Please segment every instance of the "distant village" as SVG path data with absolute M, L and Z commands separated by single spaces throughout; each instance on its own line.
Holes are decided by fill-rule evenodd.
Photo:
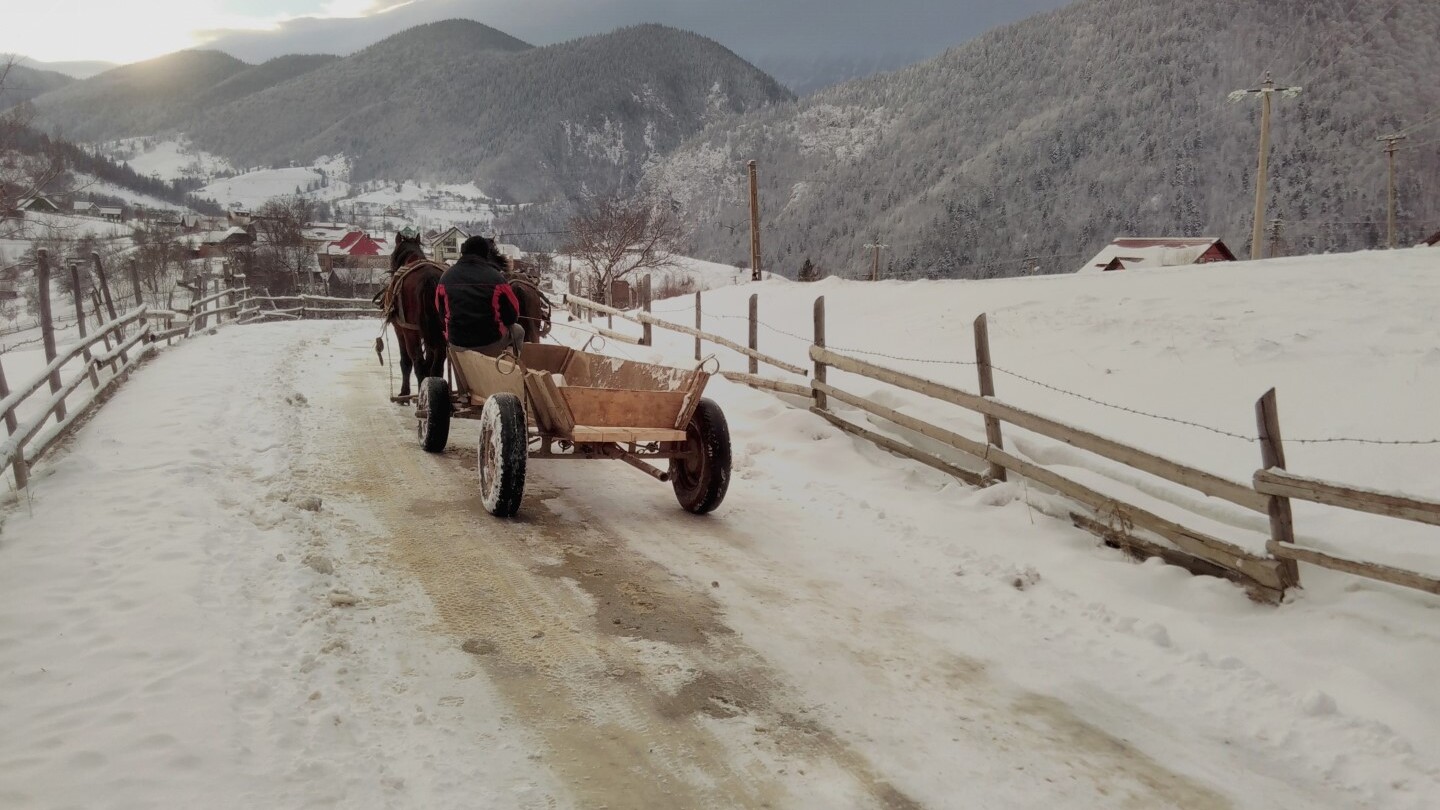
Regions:
M 241 260 L 265 249 L 287 249 L 300 257 L 291 263 L 296 288 L 329 294 L 368 295 L 382 288 L 393 246 L 393 235 L 342 222 L 309 221 L 276 227 L 260 212 L 237 207 L 220 217 L 140 205 L 102 206 L 86 200 L 63 204 L 55 198 L 32 194 L 16 202 L 0 219 L 18 222 L 52 215 L 132 227 L 138 251 L 142 242 L 163 240 L 167 245 L 165 262 L 180 266 L 183 282 L 199 276 L 214 278 L 244 273 Z M 473 234 L 461 226 L 426 230 L 421 237 L 427 252 L 435 261 L 452 262 L 459 257 L 460 245 Z M 19 297 L 17 284 L 28 264 L 23 260 L 0 267 L 0 301 Z M 526 253 L 513 244 L 500 244 L 501 252 L 517 264 L 526 265 Z M 405 224 L 397 210 L 397 228 Z

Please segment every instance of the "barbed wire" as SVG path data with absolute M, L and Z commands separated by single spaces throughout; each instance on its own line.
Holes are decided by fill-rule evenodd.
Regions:
M 1224 437 L 1252 443 L 1260 441 L 1257 436 L 1235 432 L 1194 421 L 1146 411 L 1118 404 L 1056 386 L 1008 369 L 991 364 L 991 368 L 996 372 L 1050 391 L 1120 412 L 1200 430 Z M 1385 446 L 1417 446 L 1440 445 L 1440 438 L 1428 439 L 1380 439 L 1353 437 L 1328 437 L 1324 438 L 1283 438 L 1285 444 L 1335 444 L 1342 443 Z M 909 357 L 871 350 L 831 345 L 827 344 L 826 349 L 840 353 L 881 358 L 905 363 L 965 367 L 975 367 L 980 364 L 974 360 Z M 773 326 L 763 321 L 757 321 L 758 325 L 778 334 L 809 344 L 813 343 L 813 337 L 805 337 Z M 735 315 L 702 312 L 702 318 L 749 321 L 748 315 Z M 671 312 L 693 311 L 693 307 L 666 311 Z

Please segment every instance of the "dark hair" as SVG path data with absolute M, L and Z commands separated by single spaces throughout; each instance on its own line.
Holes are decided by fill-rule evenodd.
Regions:
M 461 255 L 473 255 L 492 262 L 501 262 L 503 258 L 494 240 L 483 236 L 472 236 L 465 240 L 461 247 Z

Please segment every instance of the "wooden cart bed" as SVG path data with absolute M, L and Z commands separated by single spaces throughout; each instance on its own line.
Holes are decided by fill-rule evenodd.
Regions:
M 482 406 L 488 396 L 507 391 L 524 401 L 529 421 L 542 434 L 578 442 L 685 442 L 685 431 L 710 375 L 697 369 L 688 370 L 603 356 L 556 345 L 525 344 L 518 367 L 510 357 L 498 360 L 476 352 L 451 349 L 449 354 L 458 389 L 471 405 Z

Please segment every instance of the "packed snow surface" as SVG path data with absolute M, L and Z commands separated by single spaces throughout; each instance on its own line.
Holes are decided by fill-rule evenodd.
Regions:
M 373 323 L 307 323 L 225 328 L 158 353 L 36 477 L 26 498 L 7 509 L 0 545 L 0 805 L 7 807 L 998 807 L 1430 808 L 1440 794 L 1440 704 L 1431 675 L 1440 661 L 1435 597 L 1301 566 L 1306 587 L 1277 608 L 1250 603 L 1234 585 L 1153 562 L 1137 566 L 1067 523 L 1063 502 L 1020 480 L 979 491 L 846 435 L 788 400 L 713 379 L 707 391 L 730 421 L 735 472 L 725 504 L 707 519 L 681 513 L 665 486 L 618 463 L 532 460 L 520 519 L 497 522 L 477 506 L 474 423 L 457 422 L 444 457 L 420 452 L 408 410 L 388 404 L 391 368 L 375 364 Z M 815 297 L 825 295 L 829 345 L 973 391 L 971 321 L 988 312 L 1000 398 L 1242 481 L 1257 468 L 1253 400 L 1275 385 L 1286 437 L 1424 440 L 1439 434 L 1430 404 L 1440 392 L 1439 251 L 1416 250 L 1091 276 L 944 283 L 767 282 L 706 291 L 705 328 L 744 343 L 749 295 L 760 294 L 761 350 L 804 365 Z M 1384 489 L 1437 491 L 1437 446 L 1332 443 L 1289 446 L 1290 469 Z M 1008 427 L 1006 444 L 1059 470 L 1208 520 L 1234 542 L 1263 545 L 1264 524 Z M 1440 573 L 1431 530 L 1295 504 L 1297 531 L 1314 544 Z M 832 370 L 831 383 L 977 436 L 984 426 L 970 414 Z M 656 347 L 608 346 L 619 357 L 692 365 L 693 339 L 658 330 Z M 693 324 L 693 296 L 655 303 L 660 317 Z M 1215 428 L 1239 438 L 1107 407 L 1054 389 Z M 557 322 L 556 333 L 578 346 L 589 327 Z

